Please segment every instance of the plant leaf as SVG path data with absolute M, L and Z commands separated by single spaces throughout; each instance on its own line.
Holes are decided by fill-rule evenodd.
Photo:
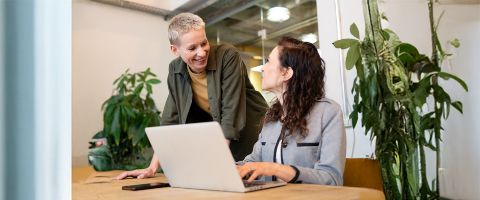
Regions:
M 385 31 L 386 30 L 381 30 L 380 32 L 384 40 L 390 40 L 390 36 L 389 32 Z
M 112 133 L 116 144 L 118 145 L 120 142 L 120 124 L 119 126 L 120 111 L 117 107 L 114 112 L 114 117 L 111 126 L 111 133 Z
M 350 31 L 352 35 L 358 39 L 360 39 L 359 35 L 359 31 L 358 28 L 355 23 L 352 23 L 350 27 Z
M 461 113 L 463 114 L 463 106 L 462 102 L 458 101 L 455 101 L 451 103 L 452 106 Z
M 348 50 L 346 58 L 346 66 L 347 70 L 348 70 L 352 69 L 355 64 L 360 57 L 360 50 L 358 45 L 354 45 Z
M 447 79 L 451 78 L 458 82 L 465 90 L 466 91 L 468 92 L 468 87 L 467 85 L 463 80 L 456 76 L 452 74 L 445 72 L 437 72 L 438 76 L 439 76 L 445 80 L 449 80 Z
M 128 134 L 127 134 L 129 139 L 132 139 L 132 143 L 134 147 L 135 146 L 139 140 L 136 136 L 140 134 L 139 132 L 142 131 L 136 126 L 138 125 L 132 124 L 131 124 L 128 130 Z
M 453 47 L 458 48 L 460 47 L 460 40 L 459 42 L 458 38 L 454 38 L 453 40 L 449 41 L 449 42 Z
M 152 84 L 158 84 L 162 82 L 158 79 L 151 79 L 147 81 L 147 83 Z
M 155 74 L 151 72 L 150 68 L 148 68 L 146 74 L 151 76 L 156 77 L 156 75 Z
M 350 47 L 356 44 L 359 44 L 359 41 L 355 39 L 340 39 L 342 40 L 338 40 L 333 43 L 333 45 L 337 48 L 345 49 Z
M 362 58 L 360 57 L 355 64 L 356 69 L 357 73 L 357 77 L 358 76 L 360 80 L 364 80 L 365 78 L 364 67 L 362 63 Z M 355 80 L 357 79 L 356 77 Z M 354 82 L 355 84 L 355 81 Z M 353 87 L 352 88 L 353 90 Z
M 450 105 L 451 103 L 450 102 L 446 102 L 445 105 L 446 109 L 444 113 L 444 119 L 447 119 L 449 115 L 450 111 Z
M 136 95 L 139 95 L 142 90 L 144 85 L 142 84 L 138 84 L 140 85 L 137 85 L 134 91 L 135 96 Z
M 425 104 L 427 98 L 429 94 L 428 95 L 428 91 L 431 86 L 430 79 L 432 77 L 428 76 L 420 80 L 419 84 L 418 82 L 418 87 L 415 89 L 414 94 L 414 104 L 419 107 L 420 107 Z
M 381 15 L 381 19 L 388 21 L 388 19 L 384 12 L 382 12 Z
M 352 121 L 350 122 L 352 122 L 352 126 L 355 127 L 357 123 L 358 119 L 358 112 L 354 109 L 350 115 L 351 116 L 349 116 Z
M 370 102 L 372 106 L 377 98 L 378 93 L 377 89 L 379 85 L 377 81 L 377 77 L 376 75 L 372 75 L 370 79 L 368 94 L 371 102 Z
M 432 112 L 430 112 L 421 117 L 421 125 L 420 125 L 422 130 L 434 129 L 435 118 L 432 118 L 432 117 L 434 114 L 433 110 Z
M 146 85 L 147 87 L 148 94 L 151 94 L 153 92 L 152 87 L 152 86 L 148 84 Z
M 451 101 L 450 95 L 444 91 L 444 90 L 441 86 L 437 85 L 436 85 L 434 86 L 433 87 L 433 94 L 435 98 L 436 101 L 442 103 L 441 105 L 443 108 L 443 103 L 445 102 L 450 103 Z
M 394 51 L 398 52 L 398 56 L 399 55 L 403 53 L 407 53 L 411 55 L 411 56 L 415 58 L 419 56 L 419 53 L 416 47 L 408 43 L 401 43 L 395 48 L 396 50 Z

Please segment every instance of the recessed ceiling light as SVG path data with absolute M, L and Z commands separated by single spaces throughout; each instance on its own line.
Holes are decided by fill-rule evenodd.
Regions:
M 290 13 L 288 9 L 289 8 L 277 6 L 279 7 L 273 7 L 267 10 L 267 20 L 274 22 L 282 22 L 288 20 L 290 17 Z
M 258 56 L 257 55 L 253 56 L 253 59 L 256 60 L 261 60 L 264 58 L 262 56 Z
M 309 33 L 305 34 L 301 36 L 300 35 L 300 40 L 304 41 L 305 42 L 309 42 L 313 44 L 317 42 L 318 41 L 317 36 L 316 34 L 312 33 Z

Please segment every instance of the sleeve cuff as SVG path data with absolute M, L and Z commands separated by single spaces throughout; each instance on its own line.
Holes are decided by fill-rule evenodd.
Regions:
M 292 167 L 295 171 L 295 176 L 287 183 L 295 183 L 297 180 L 300 174 L 300 172 L 298 168 L 292 165 L 289 166 Z
M 237 131 L 236 131 L 234 127 L 225 125 L 222 125 L 222 130 L 226 139 L 233 140 L 237 140 L 239 139 L 239 135 Z
M 247 162 L 243 161 L 238 161 L 235 163 L 237 166 L 241 166 L 245 164 Z

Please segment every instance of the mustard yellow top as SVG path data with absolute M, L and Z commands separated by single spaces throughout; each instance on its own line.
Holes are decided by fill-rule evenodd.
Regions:
M 193 99 L 200 108 L 205 111 L 211 114 L 208 98 L 207 80 L 206 71 L 204 71 L 200 73 L 195 73 L 191 71 L 190 67 L 186 67 L 188 68 L 188 72 L 190 76 L 191 80 L 191 84 L 193 95 Z

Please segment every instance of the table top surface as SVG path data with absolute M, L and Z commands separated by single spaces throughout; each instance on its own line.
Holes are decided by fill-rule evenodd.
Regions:
M 380 199 L 385 199 L 383 193 L 377 190 L 364 188 L 328 186 L 309 184 L 289 184 L 285 186 L 246 193 L 240 193 L 202 190 L 175 188 L 161 188 L 137 191 L 126 191 L 121 189 L 122 186 L 136 184 L 160 182 L 167 182 L 167 179 L 161 174 L 157 174 L 156 178 L 142 179 L 136 179 L 114 180 L 112 179 L 123 171 L 95 172 L 91 167 L 83 167 L 81 168 L 73 168 L 72 173 L 72 196 L 74 200 L 82 200 L 133 199 L 137 200 L 158 199 L 239 199 L 296 199 L 349 199 L 367 199 L 371 200 Z

